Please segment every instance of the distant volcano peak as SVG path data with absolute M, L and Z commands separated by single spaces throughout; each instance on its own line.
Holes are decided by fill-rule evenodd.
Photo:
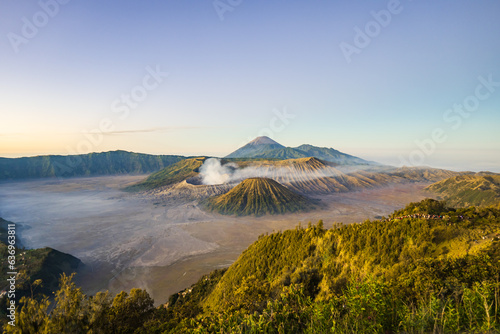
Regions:
M 244 146 L 235 151 L 227 156 L 227 158 L 242 158 L 251 157 L 257 154 L 264 154 L 270 151 L 280 149 L 284 149 L 285 147 L 270 138 L 266 136 L 261 136 L 256 138 Z
M 378 165 L 377 163 L 364 160 L 360 158 L 346 154 L 332 148 L 322 147 L 318 147 L 306 144 L 296 147 L 286 147 L 278 143 L 272 139 L 266 136 L 260 136 L 226 156 L 226 158 L 246 158 L 269 159 L 276 159 L 280 160 L 306 158 L 312 157 L 320 159 L 324 161 L 332 162 L 338 165 Z M 309 164 L 320 163 L 320 161 L 311 160 L 306 162 Z
M 284 147 L 284 146 L 278 143 L 272 139 L 266 136 L 261 136 L 257 137 L 253 140 L 248 143 L 248 144 L 253 145 L 278 145 Z

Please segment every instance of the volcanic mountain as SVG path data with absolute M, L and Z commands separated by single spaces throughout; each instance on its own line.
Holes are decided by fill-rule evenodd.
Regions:
M 276 150 L 284 149 L 285 147 L 270 138 L 266 136 L 262 136 L 256 138 L 247 144 L 228 155 L 226 158 L 247 158 L 256 156 L 260 155 L 264 155 L 268 154 L 268 152 Z
M 206 202 L 206 206 L 213 211 L 216 211 L 222 214 L 237 215 L 254 215 L 259 216 L 267 214 L 281 214 L 307 210 L 314 206 L 309 199 L 290 190 L 274 180 L 267 178 L 247 178 L 227 193 L 225 194 L 210 198 Z
M 226 158 L 250 158 L 273 159 L 294 159 L 311 157 L 315 157 L 327 161 L 345 165 L 378 165 L 378 163 L 369 161 L 347 154 L 341 152 L 332 148 L 318 147 L 306 144 L 294 148 L 290 147 L 286 147 L 265 136 L 262 136 L 255 139 L 237 150 L 226 156 Z

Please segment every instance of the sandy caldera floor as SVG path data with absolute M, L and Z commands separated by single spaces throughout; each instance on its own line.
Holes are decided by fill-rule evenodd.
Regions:
M 413 201 L 417 201 L 431 196 L 422 189 L 429 183 L 407 184 L 349 193 L 321 196 L 322 208 L 316 211 L 290 215 L 255 217 L 234 217 L 208 213 L 199 208 L 196 201 L 176 200 L 166 201 L 121 191 L 123 187 L 143 179 L 144 175 L 130 176 L 111 176 L 101 177 L 0 182 L 0 217 L 18 223 L 18 230 L 24 246 L 29 248 L 50 247 L 73 255 L 81 259 L 86 265 L 79 273 L 77 281 L 88 294 L 107 288 L 113 293 L 134 288 L 145 288 L 152 295 L 157 305 L 166 302 L 169 296 L 193 284 L 203 275 L 215 269 L 229 266 L 260 234 L 293 228 L 300 224 L 305 227 L 310 220 L 314 224 L 321 218 L 327 228 L 335 222 L 350 223 L 387 215 Z

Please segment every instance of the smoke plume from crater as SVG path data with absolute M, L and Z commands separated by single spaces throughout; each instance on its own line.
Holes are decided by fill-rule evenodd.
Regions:
M 306 170 L 296 165 L 282 166 L 265 165 L 261 166 L 252 166 L 240 168 L 234 163 L 221 164 L 221 160 L 216 158 L 211 158 L 206 160 L 200 168 L 200 173 L 202 184 L 209 185 L 223 184 L 227 183 L 238 182 L 251 177 L 261 177 L 270 178 L 280 182 L 306 181 L 326 177 L 335 177 L 344 174 L 338 170 L 329 166 Z

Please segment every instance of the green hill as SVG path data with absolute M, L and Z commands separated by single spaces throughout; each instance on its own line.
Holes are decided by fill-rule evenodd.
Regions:
M 2 282 L 0 286 L 1 290 L 9 290 L 7 279 L 12 276 L 8 272 L 14 271 L 18 273 L 16 277 L 16 289 L 15 296 L 18 303 L 23 296 L 39 295 L 43 294 L 48 296 L 52 296 L 53 292 L 57 290 L 61 274 L 71 274 L 84 264 L 79 259 L 69 254 L 63 253 L 51 248 L 29 249 L 19 248 L 15 248 L 15 269 L 11 271 L 9 260 L 12 250 L 8 248 L 7 237 L 7 224 L 12 223 L 0 218 L 0 282 Z M 5 312 L 7 305 L 7 298 L 0 298 L 0 315 L 4 318 L 6 317 Z M 18 235 L 16 237 L 16 246 L 20 246 L 21 242 Z M 41 280 L 41 284 L 35 284 L 36 280 Z
M 500 205 L 500 175 L 491 173 L 478 173 L 471 175 L 461 175 L 449 178 L 433 184 L 427 187 L 426 189 L 443 197 L 449 205 L 457 207 L 479 206 Z
M 126 188 L 129 191 L 137 191 L 148 190 L 170 185 L 180 182 L 188 178 L 199 175 L 198 170 L 203 164 L 206 159 L 205 157 L 199 157 L 197 158 L 191 158 L 182 160 L 172 165 L 152 174 L 143 181 Z
M 36 249 L 17 249 L 16 254 L 16 270 L 19 274 L 17 282 L 19 286 L 18 289 L 18 297 L 30 294 L 30 284 L 40 278 L 44 284 L 37 289 L 36 293 L 42 293 L 46 295 L 50 295 L 57 289 L 61 273 L 71 274 L 84 264 L 77 258 L 73 256 L 48 247 Z M 0 244 L 0 251 L 2 261 L 0 278 L 4 283 L 8 277 L 7 272 L 9 273 L 7 259 L 7 248 L 5 244 Z
M 83 265 L 79 259 L 69 254 L 63 253 L 54 249 L 46 247 L 47 248 L 32 249 L 16 248 L 15 254 L 16 258 L 16 270 L 19 274 L 17 282 L 19 286 L 20 295 L 26 295 L 29 289 L 29 283 L 39 279 L 43 280 L 43 286 L 38 289 L 41 293 L 50 294 L 57 289 L 60 274 L 74 272 L 79 266 Z M 13 223 L 0 218 L 0 255 L 1 261 L 0 282 L 4 282 L 2 285 L 6 284 L 7 272 L 12 271 L 8 269 L 8 260 L 7 225 Z M 17 233 L 15 246 L 19 247 L 23 244 Z
M 0 158 L 0 180 L 7 179 L 39 178 L 50 177 L 66 177 L 89 176 L 123 174 L 128 174 L 132 173 L 137 174 L 154 172 L 179 161 L 185 158 L 184 157 L 173 155 L 152 155 L 121 151 L 111 151 L 113 152 L 93 153 L 78 155 L 71 155 L 65 156 L 53 155 L 18 158 Z
M 313 206 L 311 201 L 305 197 L 294 192 L 288 189 L 274 180 L 267 178 L 250 178 L 244 180 L 226 194 L 207 199 L 206 205 L 210 210 L 229 215 L 254 215 L 259 216 L 267 214 L 282 214 L 307 210 Z
M 410 218 L 381 220 L 349 225 L 329 230 L 318 227 L 300 228 L 262 237 L 247 249 L 222 277 L 214 289 L 203 302 L 206 307 L 220 311 L 227 305 L 239 307 L 238 303 L 253 298 L 250 294 L 246 296 L 238 296 L 238 287 L 252 279 L 254 286 L 264 288 L 260 293 L 270 298 L 284 286 L 294 283 L 303 283 L 309 295 L 316 300 L 328 300 L 343 289 L 352 276 L 359 277 L 370 275 L 383 277 L 385 281 L 403 290 L 414 298 L 424 293 L 426 288 L 439 289 L 431 286 L 437 282 L 426 281 L 436 269 L 423 263 L 455 262 L 457 259 L 470 260 L 472 256 L 494 252 L 498 258 L 492 261 L 479 278 L 499 272 L 500 267 L 496 261 L 500 259 L 500 243 L 493 240 L 500 232 L 500 210 L 489 209 L 483 210 L 454 210 L 445 207 L 442 202 L 426 200 L 419 203 L 412 203 L 406 208 L 395 213 L 394 218 L 416 213 L 429 214 L 429 208 L 437 208 L 437 212 L 448 215 L 447 219 L 416 219 Z M 462 268 L 465 272 L 456 276 L 454 272 L 440 273 L 452 277 L 462 284 L 471 283 L 466 268 Z M 467 216 L 468 220 L 461 220 L 458 216 Z M 484 220 L 489 214 L 491 219 Z

